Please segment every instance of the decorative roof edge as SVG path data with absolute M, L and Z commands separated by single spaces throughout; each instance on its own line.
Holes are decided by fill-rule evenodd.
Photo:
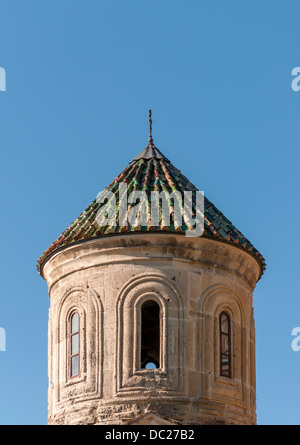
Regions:
M 43 258 L 41 262 L 37 264 L 37 269 L 39 274 L 45 279 L 43 275 L 43 269 L 47 261 L 49 261 L 51 257 L 63 250 L 76 245 L 86 243 L 91 241 L 95 241 L 112 237 L 120 236 L 122 237 L 131 235 L 133 236 L 141 234 L 146 235 L 155 235 L 174 236 L 178 235 L 181 236 L 185 236 L 185 233 L 181 232 L 154 231 L 152 232 L 136 231 L 135 232 L 113 233 L 109 233 L 107 234 L 89 238 L 81 239 L 65 245 L 60 246 L 51 252 Z M 198 238 L 202 238 L 223 243 L 239 249 L 248 254 L 252 256 L 257 262 L 260 268 L 260 274 L 257 280 L 257 282 L 261 279 L 266 269 L 266 264 L 265 260 L 262 256 L 258 251 L 255 253 L 247 249 L 241 245 L 229 240 L 219 238 L 215 236 L 211 236 L 203 234 Z

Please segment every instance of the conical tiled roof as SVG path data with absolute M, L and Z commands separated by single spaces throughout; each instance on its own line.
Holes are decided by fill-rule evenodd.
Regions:
M 154 191 L 171 193 L 175 191 L 181 192 L 198 190 L 154 145 L 150 136 L 148 145 L 104 190 L 114 192 L 116 199 L 116 206 L 118 207 L 120 199 L 117 193 L 120 183 L 127 184 L 128 195 L 133 191 L 145 191 L 149 197 L 150 192 Z M 116 234 L 139 233 L 154 231 L 163 233 L 174 232 L 184 234 L 188 228 L 185 223 L 179 226 L 174 223 L 174 208 L 170 205 L 171 222 L 168 226 L 160 216 L 159 226 L 151 226 L 150 217 L 147 225 L 130 225 L 126 219 L 122 221 L 117 220 L 115 226 L 108 226 L 100 227 L 96 219 L 100 206 L 99 202 L 96 198 L 39 258 L 37 267 L 40 273 L 43 264 L 47 257 L 60 248 L 79 242 L 93 238 Z M 208 199 L 204 196 L 204 230 L 202 236 L 234 245 L 243 249 L 255 256 L 261 267 L 261 276 L 265 268 L 265 260 L 255 247 L 243 235 Z

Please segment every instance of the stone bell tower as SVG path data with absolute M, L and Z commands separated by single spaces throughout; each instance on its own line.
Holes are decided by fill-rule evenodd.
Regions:
M 104 189 L 114 197 L 111 208 L 117 211 L 115 224 L 102 224 L 99 216 L 104 205 L 97 197 L 42 255 L 38 262 L 39 273 L 47 282 L 50 296 L 48 353 L 49 359 L 49 424 L 186 424 L 256 424 L 255 353 L 255 334 L 252 298 L 253 291 L 265 268 L 265 259 L 230 221 L 205 197 L 204 202 L 204 229 L 201 236 L 186 236 L 191 224 L 185 220 L 180 225 L 175 217 L 174 200 L 167 199 L 170 221 L 160 211 L 158 221 L 155 225 L 149 215 L 145 223 L 129 223 L 127 216 L 134 206 L 130 203 L 125 205 L 120 190 L 126 190 L 126 197 L 133 191 L 144 191 L 148 200 L 148 212 L 153 203 L 150 199 L 151 192 L 156 191 L 165 195 L 174 192 L 196 192 L 197 188 L 155 147 L 152 137 L 152 123 L 150 114 L 150 135 L 147 147 Z M 110 203 L 101 217 L 108 218 Z

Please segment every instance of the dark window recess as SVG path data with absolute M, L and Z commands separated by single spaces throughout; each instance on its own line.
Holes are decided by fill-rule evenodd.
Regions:
M 160 353 L 160 309 L 158 304 L 154 301 L 149 301 L 145 302 L 142 306 L 141 311 L 141 369 L 154 369 L 160 367 L 159 359 Z
M 220 375 L 224 377 L 231 378 L 232 375 L 231 370 L 231 334 L 230 317 L 225 311 L 220 314 L 219 320 L 220 326 L 219 324 L 220 332 Z
M 72 316 L 70 320 L 70 332 L 69 361 L 70 377 L 73 377 L 79 375 L 79 357 L 80 353 L 79 336 L 79 315 L 76 311 Z

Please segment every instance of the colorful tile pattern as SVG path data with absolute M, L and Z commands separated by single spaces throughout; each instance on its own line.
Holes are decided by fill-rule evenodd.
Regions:
M 117 210 L 121 199 L 118 192 L 120 183 L 127 183 L 128 195 L 133 191 L 145 191 L 150 200 L 150 191 L 169 192 L 178 191 L 182 193 L 186 191 L 197 191 L 198 189 L 150 142 L 147 147 L 104 189 L 115 193 Z M 97 213 L 101 207 L 96 198 L 79 216 L 51 245 L 41 256 L 38 261 L 37 267 L 40 274 L 43 263 L 47 257 L 58 249 L 76 242 L 113 234 L 119 234 L 131 232 L 139 233 L 150 231 L 154 231 L 163 233 L 170 232 L 184 233 L 189 227 L 185 220 L 182 225 L 178 226 L 174 220 L 174 204 L 170 202 L 171 225 L 166 224 L 161 214 L 158 226 L 151 226 L 150 214 L 147 225 L 130 225 L 126 219 L 122 221 L 118 218 L 115 226 L 100 227 L 96 220 Z M 204 231 L 202 236 L 233 244 L 246 250 L 256 257 L 261 267 L 261 276 L 267 267 L 264 258 L 233 224 L 204 196 Z M 125 211 L 130 212 L 130 203 Z M 193 200 L 193 210 L 195 206 L 195 200 Z

